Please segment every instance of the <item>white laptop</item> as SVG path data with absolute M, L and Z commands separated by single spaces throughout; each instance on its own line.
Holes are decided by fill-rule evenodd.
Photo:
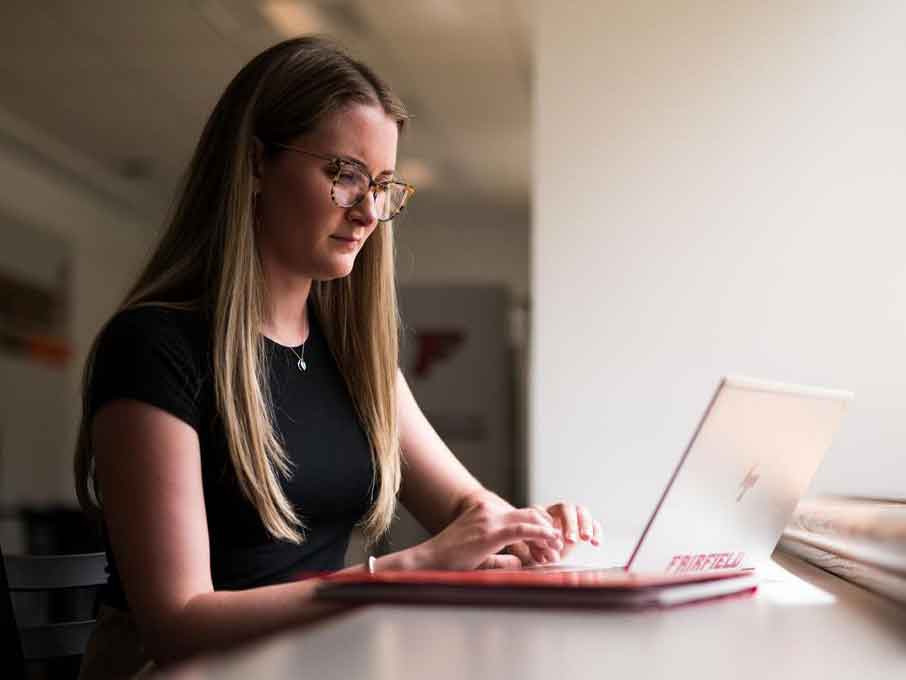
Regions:
M 788 520 L 827 451 L 853 395 L 845 391 L 777 383 L 741 377 L 725 377 L 718 386 L 626 565 L 618 567 L 632 572 L 678 574 L 725 569 L 750 569 L 768 562 Z M 573 570 L 563 565 L 551 565 L 548 569 Z
M 336 575 L 317 591 L 320 598 L 345 601 L 621 607 L 667 606 L 753 591 L 763 576 L 760 572 L 737 573 L 766 564 L 795 505 L 807 487 L 832 440 L 852 395 L 841 391 L 778 384 L 744 378 L 722 379 L 637 543 L 628 563 L 615 569 L 575 568 L 559 565 L 532 567 L 526 570 L 493 570 L 486 572 L 396 572 Z

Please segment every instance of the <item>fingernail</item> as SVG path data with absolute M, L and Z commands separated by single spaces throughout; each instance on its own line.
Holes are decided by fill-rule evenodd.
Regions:
M 571 542 L 575 542 L 577 540 L 576 538 L 576 534 L 573 532 L 569 532 L 567 535 L 567 539 Z

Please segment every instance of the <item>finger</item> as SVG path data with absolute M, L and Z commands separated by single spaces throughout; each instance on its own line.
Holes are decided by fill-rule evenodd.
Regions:
M 553 538 L 548 535 L 537 537 L 527 537 L 523 539 L 528 546 L 536 561 L 546 562 L 551 559 L 553 553 L 557 553 L 564 548 L 564 541 L 560 538 Z
M 534 507 L 509 512 L 506 518 L 507 522 L 514 521 L 531 522 L 546 527 L 554 529 L 557 533 L 556 537 L 552 540 L 548 540 L 548 545 L 544 546 L 539 546 L 543 552 L 534 552 L 533 555 L 535 561 L 547 562 L 557 558 L 560 555 L 555 555 L 550 551 L 560 551 L 563 547 L 563 542 L 560 530 L 554 527 L 554 519 L 544 508 L 540 508 Z
M 566 528 L 565 521 L 565 515 L 567 504 L 562 502 L 547 506 L 548 514 L 553 518 L 555 526 L 559 526 L 565 533 Z
M 531 565 L 535 563 L 536 559 L 531 548 L 524 542 L 516 542 L 507 547 L 506 551 L 520 559 L 521 563 L 525 566 Z
M 530 507 L 535 510 L 544 516 L 552 525 L 555 523 L 555 519 L 553 515 L 549 512 L 547 508 L 539 504 L 535 504 Z
M 593 545 L 597 546 L 601 546 L 602 536 L 602 528 L 599 522 L 596 519 L 593 523 L 593 533 L 591 541 Z
M 485 559 L 478 567 L 480 569 L 518 569 L 522 567 L 522 563 L 519 558 L 513 555 L 499 554 L 494 554 Z
M 545 550 L 544 558 L 545 556 L 546 563 L 552 564 L 560 562 L 561 558 L 561 550 L 549 548 Z
M 575 543 L 578 539 L 578 523 L 576 509 L 572 504 L 564 503 L 559 503 L 553 507 L 555 514 L 559 515 L 563 524 L 563 533 L 565 538 L 568 543 Z
M 513 555 L 495 555 L 496 568 L 509 569 L 520 569 L 522 566 L 521 560 L 517 557 Z
M 523 522 L 529 522 L 544 526 L 553 528 L 553 519 L 550 514 L 543 510 L 539 510 L 533 507 L 515 510 L 506 514 L 506 521 Z
M 551 527 L 525 522 L 514 522 L 506 525 L 492 535 L 492 540 L 499 544 L 492 552 L 499 550 L 505 546 L 520 541 L 531 541 L 535 543 L 547 543 L 556 542 L 560 533 Z
M 576 509 L 579 535 L 583 541 L 589 540 L 593 534 L 593 520 L 590 512 L 586 507 L 579 505 Z
M 562 504 L 558 504 L 559 513 L 553 515 L 554 527 L 560 531 L 560 540 L 557 545 L 552 545 L 551 547 L 558 552 L 558 557 L 561 558 L 566 554 L 563 552 L 569 550 L 569 545 L 566 540 L 567 527 L 564 518 L 562 511 Z
M 555 529 L 556 528 L 561 531 L 561 536 L 565 535 L 564 524 L 560 510 L 561 503 L 551 507 L 558 513 L 553 515 Z M 558 551 L 559 559 L 564 560 L 571 551 L 573 546 L 567 543 L 564 537 L 555 548 Z
M 520 541 L 507 546 L 505 551 L 520 558 L 523 566 L 531 566 L 545 562 L 546 547 L 549 543 L 538 544 L 531 541 Z
M 542 545 L 530 543 L 529 548 L 535 564 L 547 564 L 559 562 L 561 556 L 558 548 L 550 547 L 550 544 Z
M 565 560 L 574 549 L 576 544 L 567 543 L 563 549 L 559 554 L 560 559 L 561 561 Z

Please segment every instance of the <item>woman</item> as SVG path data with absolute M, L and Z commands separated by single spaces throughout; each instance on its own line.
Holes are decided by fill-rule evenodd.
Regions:
M 369 562 L 372 569 L 512 567 L 558 560 L 578 539 L 599 543 L 600 528 L 585 510 L 565 503 L 517 510 L 482 487 L 455 458 L 424 418 L 398 368 L 398 335 L 391 221 L 415 190 L 394 175 L 398 137 L 408 117 L 402 104 L 373 72 L 325 40 L 304 37 L 279 44 L 256 57 L 232 80 L 205 126 L 167 232 L 120 309 L 98 336 L 86 363 L 83 416 L 74 465 L 80 502 L 103 518 L 111 571 L 103 612 L 83 666 L 83 677 L 127 677 L 152 661 L 163 665 L 207 649 L 220 648 L 321 615 L 327 607 L 312 600 L 316 579 L 294 580 L 299 571 L 340 570 L 352 528 L 359 524 L 372 544 L 388 530 L 398 497 L 434 536 L 423 544 Z

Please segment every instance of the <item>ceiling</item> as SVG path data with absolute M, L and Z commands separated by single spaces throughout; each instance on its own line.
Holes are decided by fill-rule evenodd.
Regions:
M 531 75 L 530 2 L 521 0 L 395 0 L 379 3 L 362 0 L 323 0 L 315 2 L 284 0 L 4 0 L 0 5 L 0 108 L 84 155 L 136 189 L 132 192 L 155 210 L 166 207 L 206 118 L 230 78 L 255 54 L 288 36 L 295 28 L 280 28 L 272 16 L 296 17 L 295 27 L 308 26 L 336 37 L 355 55 L 376 69 L 402 97 L 415 118 L 400 147 L 400 159 L 426 162 L 434 179 L 423 181 L 419 196 L 439 204 L 461 205 L 464 194 L 474 202 L 522 212 L 529 204 Z

